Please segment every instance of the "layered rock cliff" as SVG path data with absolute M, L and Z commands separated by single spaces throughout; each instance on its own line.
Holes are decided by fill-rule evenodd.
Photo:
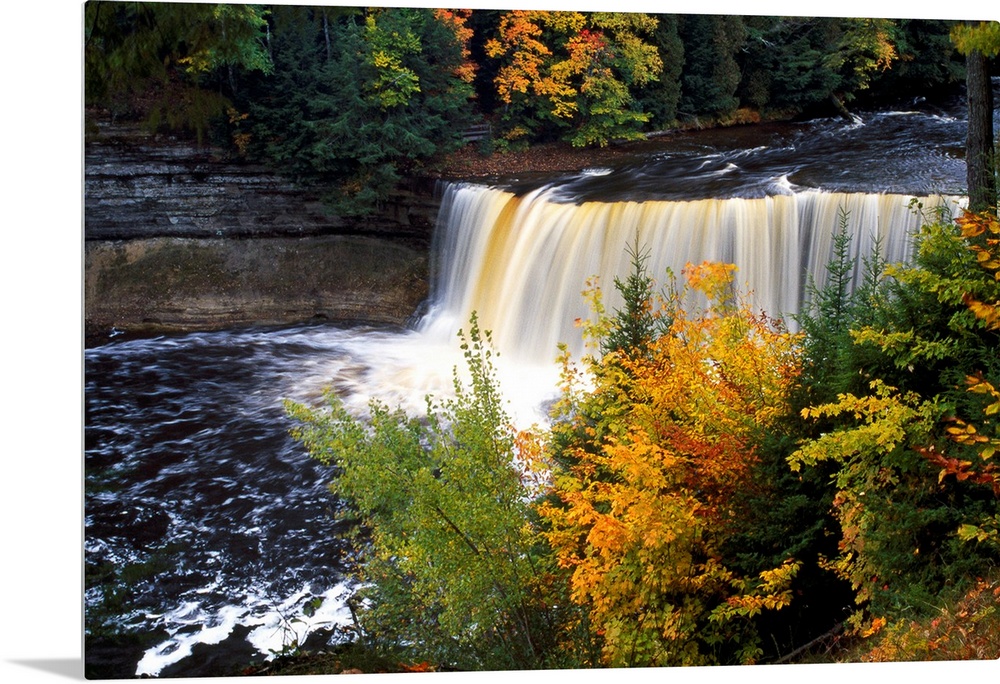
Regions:
M 220 151 L 170 137 L 149 135 L 136 128 L 106 127 L 85 143 L 84 251 L 85 263 L 84 309 L 88 340 L 115 329 L 142 332 L 215 329 L 248 324 L 285 324 L 315 319 L 403 324 L 427 295 L 428 248 L 437 210 L 433 181 L 409 181 L 376 216 L 346 219 L 329 214 L 316 191 L 305 190 L 263 168 L 227 158 Z

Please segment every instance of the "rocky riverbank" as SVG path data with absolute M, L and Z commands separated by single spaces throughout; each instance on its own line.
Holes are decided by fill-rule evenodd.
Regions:
M 224 151 L 175 136 L 148 134 L 138 125 L 105 125 L 89 136 L 85 145 L 85 237 L 87 241 L 158 237 L 233 238 L 320 235 L 366 235 L 424 246 L 429 240 L 437 212 L 433 179 L 412 179 L 401 185 L 392 201 L 387 203 L 377 215 L 362 217 L 341 217 L 330 214 L 318 190 L 305 189 L 268 169 L 227 155 Z
M 107 241 L 88 241 L 85 246 L 85 311 L 87 339 L 91 344 L 121 331 L 137 334 L 215 329 L 255 324 L 266 325 L 313 321 L 363 321 L 371 323 L 403 324 L 427 295 L 427 255 L 423 250 L 368 236 L 342 235 L 321 235 L 300 237 L 264 237 L 251 239 L 162 237 Z

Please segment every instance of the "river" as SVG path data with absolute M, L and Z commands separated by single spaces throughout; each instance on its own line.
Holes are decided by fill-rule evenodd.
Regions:
M 496 334 L 502 384 L 518 422 L 544 421 L 544 404 L 554 394 L 556 342 L 580 349 L 573 320 L 586 313 L 580 293 L 587 276 L 598 274 L 607 287 L 629 264 L 623 249 L 637 237 L 651 250 L 650 271 L 657 276 L 706 258 L 734 261 L 764 310 L 790 316 L 799 308 L 808 276 L 820 280 L 840 211 L 846 206 L 861 254 L 878 238 L 892 260 L 909 258 L 908 233 L 920 225 L 910 201 L 953 207 L 965 184 L 963 150 L 965 127 L 959 110 L 914 109 L 863 115 L 862 123 L 828 120 L 691 133 L 648 142 L 626 166 L 555 177 L 508 179 L 494 187 L 456 183 L 444 188 L 442 211 L 435 237 L 433 299 L 410 329 L 318 325 L 248 329 L 137 339 L 115 338 L 85 351 L 85 660 L 91 677 L 208 676 L 232 673 L 250 661 L 311 637 L 315 644 L 347 638 L 350 548 L 344 541 L 337 503 L 325 488 L 332 473 L 314 463 L 288 435 L 281 400 L 314 401 L 332 384 L 360 416 L 371 396 L 418 411 L 426 394 L 447 394 L 453 369 L 461 360 L 456 335 L 473 309 Z

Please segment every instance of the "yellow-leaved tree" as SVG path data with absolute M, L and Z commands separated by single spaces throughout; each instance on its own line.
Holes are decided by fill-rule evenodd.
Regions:
M 792 560 L 748 578 L 728 569 L 720 549 L 735 515 L 733 498 L 756 459 L 755 440 L 763 429 L 788 412 L 787 397 L 799 371 L 798 339 L 779 323 L 753 312 L 745 300 L 733 294 L 734 266 L 706 263 L 685 268 L 685 288 L 654 306 L 651 296 L 639 310 L 659 333 L 642 337 L 642 349 L 611 349 L 594 339 L 607 353 L 583 357 L 581 369 L 564 352 L 563 397 L 556 410 L 549 448 L 555 469 L 552 495 L 538 508 L 559 566 L 568 576 L 571 601 L 584 608 L 581 619 L 599 647 L 598 666 L 656 666 L 754 662 L 760 652 L 749 619 L 763 611 L 779 609 L 791 602 L 789 585 L 800 564 Z M 589 292 L 597 318 L 586 325 L 588 333 L 604 339 L 616 325 L 603 311 L 599 288 Z M 696 296 L 708 301 L 704 309 L 688 313 L 679 304 Z M 630 294 L 644 296 L 641 288 Z
M 590 13 L 538 10 L 512 10 L 501 15 L 496 35 L 485 43 L 486 54 L 499 63 L 494 81 L 497 94 L 505 106 L 505 116 L 515 123 L 507 128 L 504 137 L 508 142 L 542 134 L 544 129 L 569 131 L 564 135 L 574 146 L 605 145 L 615 138 L 634 139 L 641 137 L 640 128 L 649 118 L 639 107 L 629 89 L 655 81 L 663 66 L 656 47 L 648 40 L 658 23 L 654 17 L 638 13 Z

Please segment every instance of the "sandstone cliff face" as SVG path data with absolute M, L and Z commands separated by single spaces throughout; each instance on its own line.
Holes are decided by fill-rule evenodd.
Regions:
M 204 330 L 252 324 L 280 324 L 314 320 L 403 324 L 427 294 L 426 256 L 412 248 L 365 236 L 315 236 L 302 238 L 267 237 L 242 240 L 219 238 L 147 238 L 125 241 L 92 241 L 86 243 L 84 295 L 88 333 L 100 335 L 100 331 L 113 329 L 141 332 Z
M 85 147 L 85 320 L 89 339 L 115 329 L 141 332 L 218 329 L 237 325 L 293 323 L 315 319 L 403 324 L 427 295 L 429 245 L 437 210 L 432 181 L 412 181 L 375 217 L 347 219 L 329 215 L 317 193 L 305 191 L 260 167 L 225 159 L 218 150 L 198 148 L 192 143 L 144 134 L 137 129 L 119 127 L 104 130 Z
M 250 237 L 321 234 L 362 234 L 409 239 L 418 243 L 428 241 L 438 208 L 433 196 L 433 181 L 410 180 L 378 215 L 361 219 L 347 219 L 330 215 L 324 206 L 317 191 L 306 191 L 261 167 L 228 159 L 222 151 L 169 137 L 146 134 L 137 127 L 105 126 L 85 146 L 85 226 L 87 240 L 172 236 L 177 237 Z

